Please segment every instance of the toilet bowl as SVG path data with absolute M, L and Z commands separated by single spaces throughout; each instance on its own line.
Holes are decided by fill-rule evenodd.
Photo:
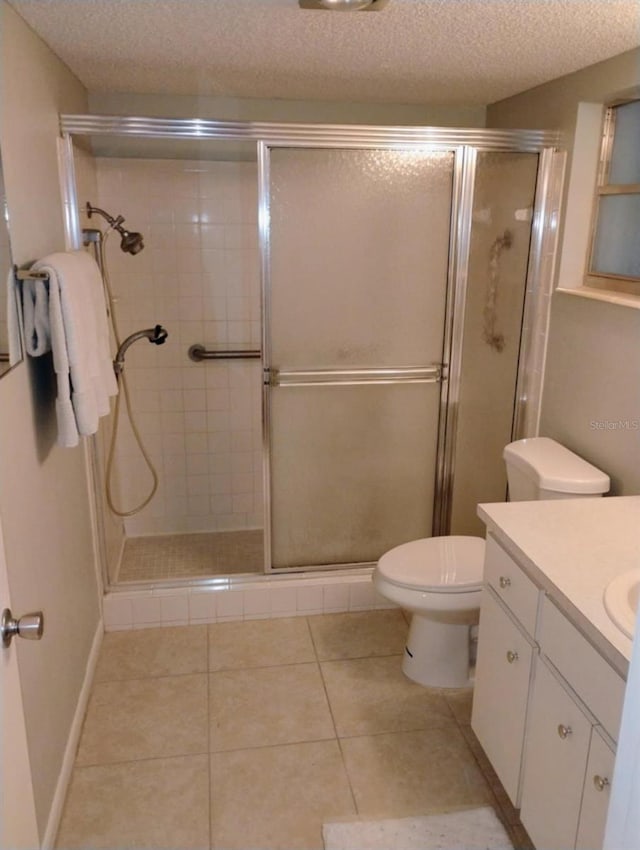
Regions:
M 380 558 L 373 575 L 374 586 L 381 595 L 413 614 L 403 660 L 403 671 L 411 679 L 423 685 L 435 687 L 463 687 L 469 684 L 469 656 L 470 626 L 478 622 L 484 558 L 484 539 L 466 536 L 447 536 L 416 540 L 395 547 Z
M 381 595 L 413 613 L 402 669 L 408 677 L 423 685 L 439 687 L 463 687 L 469 684 L 470 626 L 478 622 L 483 570 L 484 540 L 475 537 L 445 536 L 412 541 L 396 547 L 381 557 L 373 573 L 373 584 Z M 518 440 L 506 446 L 504 452 L 511 501 L 547 499 L 600 497 L 609 490 L 610 481 L 606 474 L 552 439 L 537 437 Z

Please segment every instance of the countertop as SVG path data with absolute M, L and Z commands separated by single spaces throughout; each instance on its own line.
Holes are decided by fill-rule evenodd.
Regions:
M 519 563 L 532 580 L 541 587 L 601 654 L 626 678 L 633 642 L 622 633 L 608 616 L 603 603 L 604 588 L 617 575 L 640 567 L 640 496 L 630 496 L 487 504 L 478 505 L 478 514 L 494 537 Z

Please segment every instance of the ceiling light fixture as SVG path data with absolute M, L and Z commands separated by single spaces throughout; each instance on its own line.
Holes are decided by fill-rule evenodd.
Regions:
M 318 0 L 321 6 L 326 9 L 337 11 L 351 11 L 362 10 L 372 5 L 373 0 Z
M 301 9 L 316 10 L 349 11 L 369 11 L 381 9 L 390 0 L 297 0 Z

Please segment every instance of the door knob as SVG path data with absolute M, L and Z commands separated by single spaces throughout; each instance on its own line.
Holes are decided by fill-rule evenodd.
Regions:
M 593 777 L 593 782 L 596 790 L 600 791 L 604 791 L 606 787 L 610 785 L 608 778 L 599 776 L 598 774 Z
M 0 633 L 3 647 L 8 647 L 13 637 L 16 636 L 32 640 L 38 640 L 42 637 L 44 626 L 44 619 L 42 611 L 27 614 L 17 619 L 13 617 L 11 610 L 7 608 L 3 610 L 0 621 Z

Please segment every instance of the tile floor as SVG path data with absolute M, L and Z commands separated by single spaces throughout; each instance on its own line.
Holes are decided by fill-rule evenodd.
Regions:
M 105 636 L 57 840 L 59 850 L 75 848 L 170 848 L 174 850 L 197 848 L 309 850 L 322 847 L 321 829 L 323 821 L 403 817 L 491 804 L 509 830 L 515 848 L 530 848 L 526 834 L 469 727 L 471 692 L 425 689 L 408 681 L 399 670 L 407 625 L 400 610 L 390 610 L 109 633 Z
M 184 578 L 256 572 L 262 573 L 264 568 L 263 533 L 260 529 L 251 530 L 188 534 L 160 535 L 128 538 L 125 543 L 122 561 L 117 579 L 118 583 L 159 580 L 173 578 Z

